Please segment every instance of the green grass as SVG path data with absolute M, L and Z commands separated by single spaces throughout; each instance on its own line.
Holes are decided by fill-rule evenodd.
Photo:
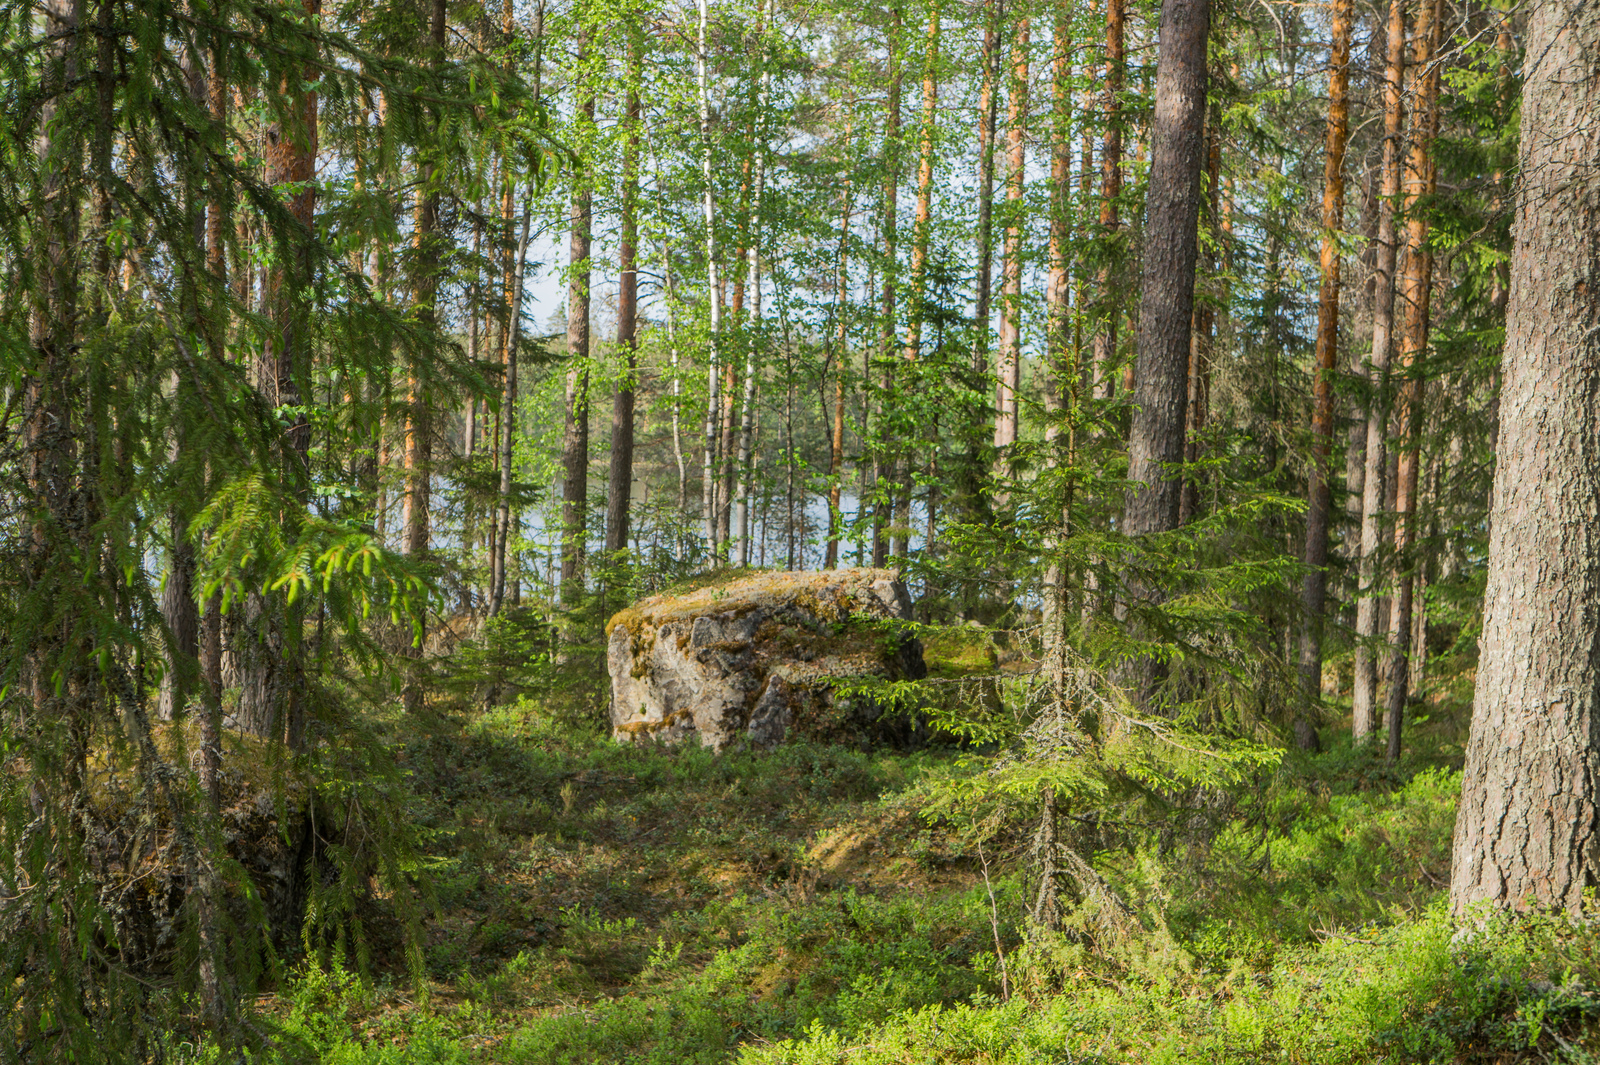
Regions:
M 1133 906 L 1142 930 L 1116 946 L 1027 933 L 1026 831 L 992 834 L 982 862 L 963 829 L 919 816 L 929 793 L 982 767 L 949 751 L 869 752 L 797 742 L 766 755 L 614 745 L 598 733 L 555 724 L 524 703 L 407 742 L 403 751 L 431 864 L 435 906 L 425 927 L 426 997 L 395 972 L 357 981 L 337 965 L 303 969 L 270 1012 L 283 1060 L 792 1065 L 903 1063 L 1584 1062 L 1599 1060 L 1600 976 L 1591 935 L 1559 921 L 1495 921 L 1461 935 L 1443 912 L 1458 775 L 1434 757 L 1389 770 L 1362 751 L 1288 763 L 1233 793 L 1211 796 L 1211 819 L 1149 827 L 1093 857 L 1102 874 Z

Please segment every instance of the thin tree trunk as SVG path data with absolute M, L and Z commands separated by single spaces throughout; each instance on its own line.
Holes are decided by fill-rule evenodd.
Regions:
M 1296 744 L 1306 751 L 1319 748 L 1316 730 L 1321 691 L 1322 649 L 1331 504 L 1329 477 L 1333 430 L 1333 378 L 1337 359 L 1341 259 L 1339 245 L 1344 209 L 1344 159 L 1348 134 L 1347 87 L 1353 0 L 1335 0 L 1332 12 L 1332 41 L 1330 55 L 1330 94 L 1327 125 L 1320 267 L 1322 276 L 1315 355 L 1314 404 L 1312 424 L 1313 443 L 1304 557 L 1306 568 L 1302 589 L 1302 627 L 1299 662 L 1300 699 L 1294 726 Z
M 1073 460 L 1079 387 L 1078 348 L 1074 345 L 1070 322 L 1071 261 L 1070 238 L 1072 48 L 1070 15 L 1064 8 L 1058 10 L 1053 32 L 1049 273 L 1047 288 L 1047 357 L 1048 377 L 1044 394 L 1047 411 L 1045 460 L 1052 468 Z M 1043 579 L 1044 589 L 1041 606 L 1042 648 L 1059 703 L 1064 690 L 1066 621 L 1069 616 L 1066 561 L 1059 548 L 1070 538 L 1071 498 L 1063 501 L 1060 525 L 1048 543 Z M 1047 799 L 1054 802 L 1054 790 L 1047 790 Z
M 1013 75 L 1009 91 L 1008 130 L 1007 209 L 1000 332 L 996 366 L 996 415 L 993 442 L 998 452 L 997 471 L 1004 480 L 1010 468 L 1004 453 L 1017 442 L 1021 359 L 1022 234 L 1024 204 L 1028 97 L 1030 23 L 1025 17 L 1019 23 L 1013 45 Z M 1003 507 L 1005 495 L 996 496 Z
M 976 236 L 978 255 L 973 363 L 974 371 L 987 372 L 991 311 L 993 242 L 993 198 L 995 175 L 995 141 L 999 92 L 998 87 L 1000 44 L 1000 27 L 1004 14 L 1004 0 L 987 0 L 982 62 L 982 85 L 979 98 L 977 215 Z
M 903 25 L 903 9 L 896 4 L 887 41 L 889 83 L 884 135 L 883 242 L 884 267 L 879 345 L 880 377 L 878 381 L 877 437 L 873 451 L 872 481 L 877 499 L 873 523 L 872 566 L 879 568 L 886 566 L 889 553 L 888 530 L 892 515 L 892 486 L 886 490 L 892 456 L 884 418 L 893 386 L 893 351 L 896 339 L 899 168 L 903 74 L 899 56 L 900 38 Z
M 940 11 L 936 3 L 930 7 L 928 28 L 926 36 L 923 82 L 923 109 L 919 143 L 916 202 L 910 264 L 911 305 L 909 309 L 903 355 L 905 362 L 915 362 L 920 356 L 926 307 L 926 279 L 931 227 L 931 210 L 938 97 L 938 71 L 940 48 Z M 910 512 L 911 482 L 909 456 L 904 445 L 894 450 L 890 489 L 893 499 L 893 522 L 890 533 L 890 554 L 903 559 L 909 554 L 911 516 Z M 899 401 L 906 402 L 905 389 L 912 387 L 913 381 L 908 376 Z
M 511 502 L 514 466 L 515 409 L 518 396 L 517 348 L 520 335 L 526 252 L 531 220 L 531 204 L 524 206 L 520 233 L 505 292 L 506 304 L 506 324 L 503 330 L 502 357 L 503 390 L 500 421 L 503 428 L 498 437 L 500 480 L 489 611 L 490 616 L 497 616 L 503 608 L 508 581 L 509 543 L 514 522 Z
M 624 374 L 614 393 L 612 417 L 606 541 L 607 564 L 615 564 L 628 546 L 634 446 L 636 377 L 638 369 L 637 346 L 637 298 L 638 276 L 636 267 L 639 142 L 638 125 L 642 118 L 639 85 L 642 74 L 642 42 L 638 27 L 629 26 L 629 84 L 627 90 L 622 168 L 617 343 L 624 360 Z
M 1596 692 L 1600 692 L 1600 610 L 1595 609 L 1600 587 L 1600 433 L 1600 271 L 1593 236 L 1600 228 L 1593 178 L 1600 161 L 1600 7 L 1545 1 L 1532 5 L 1527 39 L 1528 71 L 1521 112 L 1521 145 L 1496 466 L 1492 496 L 1481 652 L 1453 847 L 1451 906 L 1458 919 L 1471 916 L 1479 903 L 1503 909 L 1562 910 L 1576 923 L 1593 914 L 1586 900 L 1600 873 L 1600 755 Z
M 1442 0 L 1422 0 L 1414 28 L 1413 65 L 1419 80 L 1406 185 L 1407 265 L 1403 281 L 1404 320 L 1400 356 L 1401 387 L 1397 415 L 1403 448 L 1398 465 L 1395 529 L 1396 588 L 1390 624 L 1390 687 L 1388 703 L 1387 756 L 1391 763 L 1399 758 L 1405 707 L 1410 689 L 1408 673 L 1416 567 L 1412 557 L 1420 449 L 1419 444 L 1423 387 L 1416 367 L 1428 344 L 1430 290 L 1432 283 L 1432 255 L 1428 245 L 1429 221 L 1422 204 L 1432 196 L 1437 174 L 1432 152 L 1438 124 L 1437 103 L 1439 76 L 1433 58 L 1437 51 L 1442 23 Z
M 1352 695 L 1354 741 L 1364 741 L 1376 728 L 1377 660 L 1374 645 L 1379 628 L 1378 563 L 1382 531 L 1381 522 L 1387 496 L 1388 372 L 1392 346 L 1397 252 L 1395 209 L 1401 190 L 1405 48 L 1404 0 L 1391 0 L 1387 27 L 1385 81 L 1385 131 L 1374 278 L 1373 337 L 1371 355 L 1372 396 L 1368 408 L 1364 470 L 1356 627 L 1357 642 Z
M 1097 400 L 1110 399 L 1117 341 L 1116 325 L 1120 303 L 1113 294 L 1116 281 L 1116 260 L 1121 256 L 1117 241 L 1120 225 L 1118 204 L 1122 186 L 1122 120 L 1121 97 L 1125 68 L 1125 0 L 1107 0 L 1104 69 L 1104 128 L 1101 151 L 1101 262 L 1097 275 L 1097 297 L 1103 306 L 1096 318 L 1092 347 L 1094 394 Z
M 582 594 L 585 580 L 589 447 L 590 265 L 593 192 L 587 172 L 575 173 L 570 218 L 567 347 L 569 366 L 566 377 L 563 446 L 563 493 L 560 597 L 565 604 L 575 603 Z M 587 128 L 593 128 L 596 103 L 593 91 L 582 85 L 576 106 L 580 123 Z M 580 30 L 577 48 L 580 63 L 585 59 L 589 46 L 587 30 Z
M 408 403 L 404 457 L 406 483 L 403 547 L 406 554 L 420 559 L 428 554 L 430 535 L 430 480 L 432 461 L 432 399 L 419 374 L 413 370 L 408 383 Z M 419 197 L 414 216 L 413 245 L 417 254 L 417 273 L 413 290 L 413 304 L 419 324 L 426 333 L 434 329 L 439 266 L 438 225 L 440 194 L 433 186 L 435 166 L 430 159 L 419 167 Z M 423 652 L 422 638 L 416 638 L 403 645 L 401 654 L 413 662 L 406 670 L 401 703 L 409 714 L 421 710 L 424 694 L 418 664 Z M 432 0 L 429 39 L 430 61 L 437 69 L 445 60 L 446 0 Z
M 238 719 L 241 731 L 258 736 L 274 735 L 298 741 L 300 689 L 290 676 L 298 667 L 297 634 L 288 631 L 297 621 L 297 611 L 290 609 L 287 618 L 272 616 L 272 608 L 260 594 L 252 594 L 248 609 L 245 664 Z M 256 386 L 271 407 L 292 410 L 302 410 L 300 383 L 310 370 L 309 322 L 296 289 L 303 284 L 310 264 L 302 259 L 270 269 L 264 295 L 273 326 L 256 360 Z M 266 132 L 266 183 L 296 190 L 288 198 L 289 213 L 309 230 L 315 218 L 318 95 L 313 87 L 293 91 L 286 85 L 281 87 L 292 99 L 290 124 L 273 123 Z M 303 413 L 294 415 L 284 435 L 288 445 L 288 480 L 302 493 L 309 485 L 310 424 Z M 304 0 L 304 14 L 314 19 L 320 14 L 320 0 Z
M 747 340 L 742 407 L 739 422 L 738 452 L 735 469 L 734 504 L 732 531 L 736 541 L 734 564 L 742 568 L 750 563 L 751 515 L 749 496 L 754 473 L 751 460 L 756 425 L 757 367 L 758 346 L 762 322 L 761 259 L 762 215 L 764 207 L 766 141 L 764 131 L 756 140 L 750 232 L 746 273 L 748 292 Z M 771 69 L 769 60 L 763 66 L 757 104 L 757 112 L 764 115 L 770 93 Z M 767 0 L 764 15 L 764 32 L 771 32 L 774 12 L 773 0 Z
M 848 245 L 853 207 L 853 186 L 848 177 L 841 192 L 840 228 L 836 259 L 835 320 L 834 349 L 830 357 L 834 365 L 834 401 L 830 440 L 828 472 L 828 529 L 824 563 L 824 569 L 836 569 L 838 564 L 841 517 L 840 513 L 843 467 L 845 385 L 849 314 L 848 297 Z M 846 164 L 850 157 L 851 133 L 848 124 L 843 141 Z

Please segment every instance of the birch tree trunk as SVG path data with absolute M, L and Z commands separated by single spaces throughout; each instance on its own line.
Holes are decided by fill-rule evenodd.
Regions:
M 1502 908 L 1557 908 L 1579 918 L 1585 889 L 1600 879 L 1600 744 L 1600 655 L 1600 524 L 1600 434 L 1600 255 L 1595 252 L 1600 226 L 1600 124 L 1600 8 L 1567 0 L 1544 0 L 1533 5 L 1527 39 L 1528 71 L 1522 106 L 1520 160 L 1497 453 L 1490 521 L 1489 561 L 1480 662 L 1453 849 L 1451 904 L 1458 917 L 1480 902 Z
M 761 245 L 766 169 L 766 142 L 764 128 L 756 141 L 753 168 L 753 188 L 747 261 L 747 343 L 736 462 L 732 530 L 735 540 L 734 565 L 748 567 L 750 560 L 750 494 L 753 475 L 751 460 L 756 428 L 757 360 L 762 320 L 762 298 Z M 763 48 L 763 67 L 757 103 L 757 114 L 765 114 L 770 93 L 771 69 Z M 773 0 L 767 0 L 764 15 L 764 31 L 770 31 L 774 12 Z
M 707 376 L 708 385 L 702 468 L 702 516 L 703 534 L 709 554 L 714 557 L 718 554 L 715 471 L 717 440 L 717 416 L 720 399 L 720 366 L 719 357 L 721 314 L 720 292 L 717 274 L 717 245 L 715 231 L 715 199 L 713 181 L 713 147 L 711 134 L 708 56 L 708 0 L 698 0 L 698 31 L 696 47 L 696 64 L 699 110 L 699 129 L 701 153 L 702 202 L 709 301 L 709 342 Z
M 926 278 L 930 239 L 934 160 L 937 129 L 938 83 L 941 42 L 939 6 L 936 0 L 930 7 L 925 49 L 916 205 L 910 263 L 911 304 L 908 315 L 903 357 L 907 363 L 914 363 L 920 356 L 926 307 Z M 910 455 L 903 445 L 895 450 L 890 490 L 894 499 L 890 549 L 892 555 L 903 558 L 909 554 L 911 527 L 911 488 Z M 906 389 L 912 386 L 909 379 L 898 399 L 906 402 Z

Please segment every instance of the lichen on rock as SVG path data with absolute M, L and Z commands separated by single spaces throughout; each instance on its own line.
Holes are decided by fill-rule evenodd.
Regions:
M 917 729 L 914 722 L 888 720 L 870 700 L 840 698 L 835 691 L 839 679 L 918 679 L 925 675 L 920 645 L 904 626 L 911 618 L 911 600 L 896 570 L 847 569 L 831 571 L 759 573 L 681 595 L 650 597 L 614 615 L 607 627 L 613 734 L 618 741 L 698 742 L 719 752 L 740 741 L 768 749 L 796 732 L 827 739 L 904 742 Z

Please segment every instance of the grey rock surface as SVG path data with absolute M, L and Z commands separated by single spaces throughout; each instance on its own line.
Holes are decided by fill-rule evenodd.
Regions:
M 873 677 L 904 679 L 925 676 L 920 645 L 897 624 L 911 619 L 912 602 L 905 587 L 893 570 L 850 569 L 833 571 L 763 573 L 704 588 L 684 595 L 650 597 L 615 615 L 608 626 L 608 668 L 612 684 L 612 732 L 617 741 L 698 742 L 719 752 L 741 741 L 766 749 L 799 732 L 825 739 L 904 739 L 905 721 L 891 728 L 878 707 L 837 694 L 838 679 Z

